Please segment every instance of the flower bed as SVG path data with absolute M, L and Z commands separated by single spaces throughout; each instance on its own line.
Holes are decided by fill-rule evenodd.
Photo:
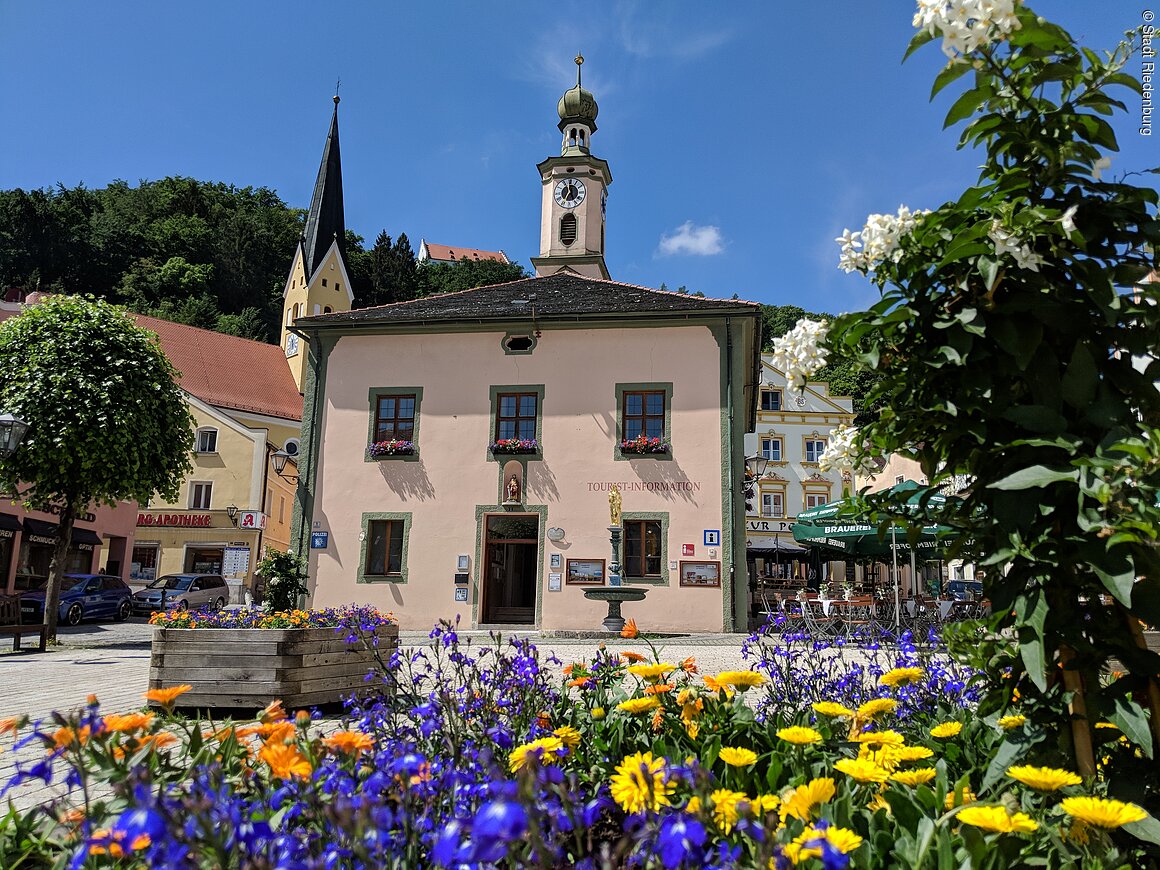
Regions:
M 590 659 L 561 666 L 521 638 L 474 648 L 445 623 L 431 632 L 432 648 L 393 653 L 388 664 L 398 688 L 353 702 L 338 732 L 322 738 L 307 717 L 285 721 L 277 707 L 249 726 L 186 724 L 157 715 L 102 716 L 95 705 L 21 738 L 44 742 L 48 760 L 19 770 L 13 782 L 68 775 L 74 783 L 99 775 L 113 784 L 114 799 L 88 803 L 83 815 L 31 813 L 0 824 L 0 855 L 19 838 L 47 862 L 100 861 L 120 850 L 135 866 L 472 867 L 688 868 L 950 866 L 1146 866 L 1160 826 L 1138 803 L 1106 797 L 1120 771 L 1132 769 L 1144 787 L 1137 746 L 1115 729 L 1101 729 L 1101 779 L 1085 782 L 1059 766 L 1057 754 L 1013 702 L 1001 710 L 981 711 L 966 690 L 947 693 L 963 674 L 943 667 L 945 652 L 885 636 L 869 643 L 858 670 L 825 687 L 826 701 L 805 701 L 786 684 L 801 677 L 778 661 L 797 640 L 766 628 L 746 645 L 753 669 L 701 675 L 695 661 L 598 648 Z M 186 697 L 178 687 L 150 697 L 166 711 Z M 1018 734 L 1018 753 L 997 754 L 1005 736 Z M 1155 802 L 1155 793 L 1141 790 L 1138 800 Z
M 182 704 L 199 708 L 258 708 L 277 697 L 290 707 L 334 704 L 364 685 L 366 676 L 377 661 L 389 656 L 397 641 L 397 627 L 393 619 L 370 608 L 347 608 L 318 611 L 292 611 L 269 613 L 253 610 L 228 611 L 209 614 L 157 613 L 149 620 L 154 626 L 149 688 L 160 691 L 177 686 L 189 687 Z
M 650 438 L 642 435 L 634 439 L 621 441 L 620 448 L 622 453 L 642 455 L 647 454 L 666 454 L 671 452 L 671 444 L 668 440 L 659 438 Z
M 541 447 L 537 439 L 501 439 L 489 444 L 489 451 L 493 454 L 504 455 L 534 454 L 540 452 Z
M 369 443 L 366 453 L 368 457 L 373 459 L 394 456 L 410 456 L 415 454 L 415 445 L 413 441 L 392 439 L 383 441 Z

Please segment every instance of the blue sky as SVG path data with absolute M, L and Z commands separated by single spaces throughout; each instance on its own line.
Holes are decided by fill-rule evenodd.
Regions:
M 609 161 L 614 178 L 608 205 L 607 262 L 614 280 L 675 287 L 836 312 L 866 307 L 877 295 L 863 277 L 839 273 L 834 238 L 845 227 L 860 228 L 868 212 L 935 207 L 975 181 L 978 155 L 954 150 L 958 134 L 940 129 L 951 96 L 928 103 L 929 85 L 944 59 L 935 45 L 901 65 L 914 7 L 909 1 L 578 3 L 197 2 L 0 2 L 0 188 L 85 184 L 179 175 L 275 189 L 291 205 L 306 207 L 320 158 L 336 78 L 342 77 L 340 117 L 347 225 L 372 241 L 380 229 L 447 244 L 502 250 L 525 265 L 537 253 L 540 193 L 535 164 L 559 149 L 555 101 L 574 81 L 574 54 L 585 54 L 584 81 L 601 106 L 592 150 Z M 1124 31 L 1140 23 L 1141 4 L 1040 0 L 1032 5 L 1091 47 L 1110 50 Z M 1159 165 L 1160 149 L 1138 134 L 1136 119 L 1122 115 L 1115 123 L 1121 146 L 1112 173 Z M 1138 112 L 1139 97 L 1123 89 L 1119 97 Z

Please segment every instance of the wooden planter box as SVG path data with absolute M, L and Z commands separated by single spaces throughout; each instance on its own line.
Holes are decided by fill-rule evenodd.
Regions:
M 368 686 L 365 677 L 376 664 L 375 653 L 365 648 L 361 641 L 351 645 L 333 628 L 279 629 L 187 629 L 155 628 L 153 637 L 149 689 L 159 689 L 188 684 L 193 688 L 178 699 L 178 706 L 196 708 L 260 708 L 279 698 L 287 709 L 338 703 L 357 690 Z M 398 643 L 398 627 L 385 625 L 376 632 L 379 642 L 376 652 L 386 661 Z M 381 690 L 384 684 L 380 681 L 370 684 Z

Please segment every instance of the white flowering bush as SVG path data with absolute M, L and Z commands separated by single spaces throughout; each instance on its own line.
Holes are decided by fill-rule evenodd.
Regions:
M 834 318 L 825 342 L 835 355 L 855 359 L 881 377 L 865 399 L 887 406 L 874 422 L 833 436 L 824 467 L 855 469 L 868 454 L 904 453 L 915 458 L 934 488 L 957 477 L 973 481 L 965 496 L 925 511 L 924 519 L 961 530 L 958 547 L 981 564 L 993 613 L 987 631 L 959 645 L 996 678 L 978 716 L 1002 715 L 1011 708 L 1016 683 L 1037 744 L 1051 745 L 1085 777 L 1097 773 L 1095 722 L 1111 722 L 1142 747 L 1138 776 L 1109 782 L 1113 793 L 1133 790 L 1160 805 L 1160 680 L 1160 656 L 1145 647 L 1141 624 L 1160 625 L 1160 390 L 1160 359 L 1160 282 L 1149 282 L 1160 246 L 1160 193 L 1107 175 L 1118 142 L 1106 116 L 1125 110 L 1124 95 L 1144 92 L 1128 65 L 1141 34 L 1106 54 L 1079 47 L 1068 33 L 1014 0 L 920 1 L 914 22 L 918 30 L 907 54 L 938 38 L 951 59 L 936 74 L 933 95 L 955 86 L 945 125 L 963 127 L 958 147 L 977 149 L 982 172 L 979 183 L 930 212 L 871 216 L 862 231 L 842 233 L 839 268 L 865 275 L 882 295 L 869 311 Z M 1103 677 L 1114 659 L 1125 677 L 1110 684 Z M 982 643 L 978 637 L 1012 638 L 1011 644 Z M 800 340 L 788 357 L 806 359 Z
M 829 329 L 827 321 L 816 321 L 804 318 L 798 320 L 794 328 L 781 337 L 772 341 L 772 365 L 784 372 L 791 387 L 803 391 L 808 380 L 825 366 L 830 351 L 824 345 Z
M 874 449 L 872 443 L 860 434 L 859 428 L 842 425 L 832 430 L 825 450 L 819 459 L 820 471 L 827 472 L 831 470 L 847 471 L 853 474 L 869 475 L 878 470 L 873 461 Z

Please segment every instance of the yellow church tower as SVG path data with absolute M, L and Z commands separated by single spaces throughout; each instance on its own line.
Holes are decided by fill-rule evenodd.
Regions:
M 333 98 L 334 110 L 303 234 L 298 244 L 285 286 L 281 338 L 281 343 L 294 378 L 301 392 L 307 357 L 305 340 L 288 330 L 296 318 L 326 313 L 350 311 L 353 305 L 353 294 L 345 257 L 345 227 L 338 126 L 338 107 L 340 100 L 337 95 Z

